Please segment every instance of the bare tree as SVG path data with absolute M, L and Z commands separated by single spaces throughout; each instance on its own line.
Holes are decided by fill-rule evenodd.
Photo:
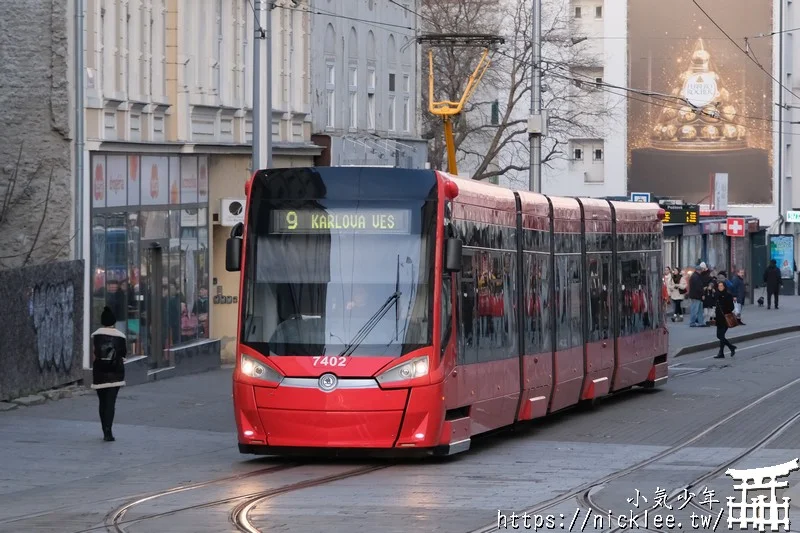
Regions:
M 472 177 L 479 180 L 508 176 L 513 180 L 515 172 L 527 172 L 529 168 L 529 152 L 527 122 L 530 108 L 531 16 L 529 0 L 424 0 L 420 15 L 426 33 L 484 33 L 504 36 L 505 44 L 494 50 L 492 64 L 465 111 L 454 123 L 455 140 L 459 165 L 471 171 Z M 562 0 L 543 0 L 542 13 L 543 107 L 549 112 L 548 135 L 543 141 L 542 162 L 547 165 L 557 159 L 568 157 L 566 146 L 570 138 L 594 138 L 607 136 L 616 101 L 595 78 L 596 69 L 601 65 L 599 58 L 592 55 L 589 40 L 578 35 L 571 26 L 568 10 L 569 3 Z M 458 100 L 480 56 L 481 50 L 436 48 L 434 54 L 435 96 L 437 100 Z M 445 168 L 445 150 L 441 120 L 426 111 L 423 115 L 423 130 L 430 141 L 429 162 L 433 168 Z M 424 102 L 428 97 L 427 85 L 423 84 Z M 424 58 L 427 59 L 427 47 L 423 47 Z

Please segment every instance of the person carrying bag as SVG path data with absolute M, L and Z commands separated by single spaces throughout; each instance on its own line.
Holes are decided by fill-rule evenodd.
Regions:
M 725 358 L 724 351 L 725 346 L 729 347 L 731 357 L 735 356 L 736 346 L 729 342 L 726 337 L 726 333 L 729 328 L 739 326 L 738 320 L 733 313 L 734 307 L 733 295 L 727 291 L 726 284 L 722 281 L 717 282 L 716 307 L 716 319 L 717 337 L 720 343 L 719 353 L 714 358 Z

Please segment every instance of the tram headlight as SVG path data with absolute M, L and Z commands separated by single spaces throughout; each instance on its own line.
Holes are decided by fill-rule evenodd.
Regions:
M 269 366 L 265 365 L 254 359 L 243 354 L 242 353 L 240 369 L 242 374 L 249 377 L 275 383 L 280 383 L 284 377 Z
M 383 384 L 409 380 L 425 376 L 429 373 L 429 360 L 427 356 L 422 356 L 410 360 L 389 369 L 376 377 L 377 381 Z

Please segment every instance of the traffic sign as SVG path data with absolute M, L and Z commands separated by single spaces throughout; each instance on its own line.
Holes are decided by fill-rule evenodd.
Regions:
M 633 202 L 650 203 L 651 199 L 650 193 L 635 192 L 630 194 L 630 201 Z
M 786 216 L 785 218 L 787 223 L 800 223 L 800 211 L 796 211 L 792 210 L 791 211 L 787 211 Z
M 727 218 L 727 222 L 726 235 L 732 237 L 745 237 L 745 227 L 746 227 L 744 218 Z

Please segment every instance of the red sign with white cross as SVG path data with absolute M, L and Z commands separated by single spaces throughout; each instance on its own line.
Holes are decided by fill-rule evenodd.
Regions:
M 745 230 L 746 226 L 744 218 L 727 218 L 727 224 L 726 235 L 732 237 L 745 237 Z

